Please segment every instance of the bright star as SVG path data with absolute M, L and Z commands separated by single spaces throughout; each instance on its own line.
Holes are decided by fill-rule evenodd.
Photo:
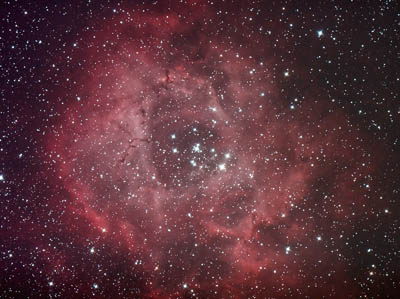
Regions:
M 199 143 L 198 143 L 194 145 L 192 149 L 193 151 L 198 153 L 201 152 L 200 145 Z

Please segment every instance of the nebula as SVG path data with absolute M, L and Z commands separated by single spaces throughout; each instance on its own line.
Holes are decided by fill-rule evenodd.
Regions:
M 72 44 L 67 50 L 72 66 L 65 67 L 64 81 L 73 83 L 68 92 L 60 84 L 57 96 L 67 98 L 59 105 L 60 119 L 46 136 L 46 160 L 54 165 L 56 170 L 51 181 L 65 190 L 62 196 L 64 233 L 74 239 L 75 254 L 64 251 L 47 273 L 80 261 L 79 275 L 61 271 L 51 279 L 55 286 L 62 281 L 85 280 L 85 273 L 97 273 L 88 285 L 75 283 L 78 294 L 85 296 L 98 292 L 104 296 L 139 298 L 169 298 L 173 297 L 224 298 L 330 297 L 355 296 L 362 294 L 362 287 L 354 281 L 345 246 L 349 235 L 355 231 L 351 220 L 364 212 L 365 193 L 372 192 L 373 185 L 366 178 L 373 175 L 380 162 L 371 158 L 372 152 L 366 136 L 343 110 L 338 110 L 311 83 L 302 95 L 283 86 L 307 70 L 301 69 L 297 73 L 285 68 L 274 52 L 274 41 L 265 37 L 265 29 L 254 30 L 254 26 L 240 23 L 245 14 L 236 9 L 220 19 L 231 22 L 217 25 L 206 20 L 215 19 L 219 11 L 210 9 L 205 3 L 194 8 L 194 0 L 184 5 L 177 4 L 174 10 L 163 9 L 144 12 L 138 9 L 106 18 L 93 25 L 96 29 L 85 32 L 77 50 Z M 291 103 L 286 101 L 286 93 L 295 94 Z M 218 34 L 218 26 L 226 29 Z M 278 47 L 286 47 L 283 40 Z

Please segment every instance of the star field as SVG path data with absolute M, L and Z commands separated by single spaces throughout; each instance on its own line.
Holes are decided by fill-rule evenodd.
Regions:
M 400 293 L 399 197 L 400 167 L 399 45 L 399 11 L 394 1 L 234 1 L 76 1 L 68 2 L 6 1 L 1 10 L 1 84 L 0 188 L 1 192 L 0 232 L 0 298 L 397 298 Z

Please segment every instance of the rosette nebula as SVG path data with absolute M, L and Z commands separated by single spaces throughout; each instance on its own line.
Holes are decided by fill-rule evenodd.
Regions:
M 3 190 L 1 230 L 1 297 L 120 298 L 315 298 L 396 297 L 399 293 L 399 147 L 398 71 L 396 67 L 398 20 L 395 5 L 389 1 L 362 6 L 351 3 L 312 3 L 256 1 L 115 1 L 83 2 L 42 6 L 35 2 L 19 5 L 7 2 L 2 42 L 4 67 L 2 88 L 4 105 L 3 116 L 1 186 Z

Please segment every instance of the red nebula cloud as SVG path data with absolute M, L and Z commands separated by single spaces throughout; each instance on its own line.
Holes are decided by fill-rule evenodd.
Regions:
M 133 272 L 125 271 L 123 276 L 133 283 L 129 294 L 139 293 L 144 297 L 173 297 L 190 295 L 202 297 L 279 297 L 292 293 L 300 296 L 357 293 L 357 286 L 346 280 L 348 276 L 345 261 L 334 251 L 325 249 L 334 238 L 337 247 L 343 246 L 341 220 L 351 217 L 365 190 L 359 177 L 374 171 L 368 163 L 368 152 L 361 134 L 343 113 L 330 111 L 330 107 L 304 102 L 295 110 L 283 106 L 272 70 L 276 61 L 268 55 L 268 48 L 240 47 L 240 37 L 230 41 L 235 47 L 228 46 L 226 37 L 207 37 L 206 30 L 199 31 L 195 24 L 202 21 L 195 12 L 189 17 L 192 21 L 182 22 L 178 12 L 147 15 L 135 11 L 98 25 L 98 33 L 87 33 L 88 48 L 72 57 L 83 62 L 74 78 L 76 82 L 73 99 L 63 108 L 64 114 L 58 126 L 48 137 L 48 148 L 57 167 L 57 178 L 68 192 L 68 205 L 64 217 L 82 247 L 96 247 L 94 255 L 105 254 L 112 264 L 122 260 Z M 103 47 L 112 51 L 98 52 Z

